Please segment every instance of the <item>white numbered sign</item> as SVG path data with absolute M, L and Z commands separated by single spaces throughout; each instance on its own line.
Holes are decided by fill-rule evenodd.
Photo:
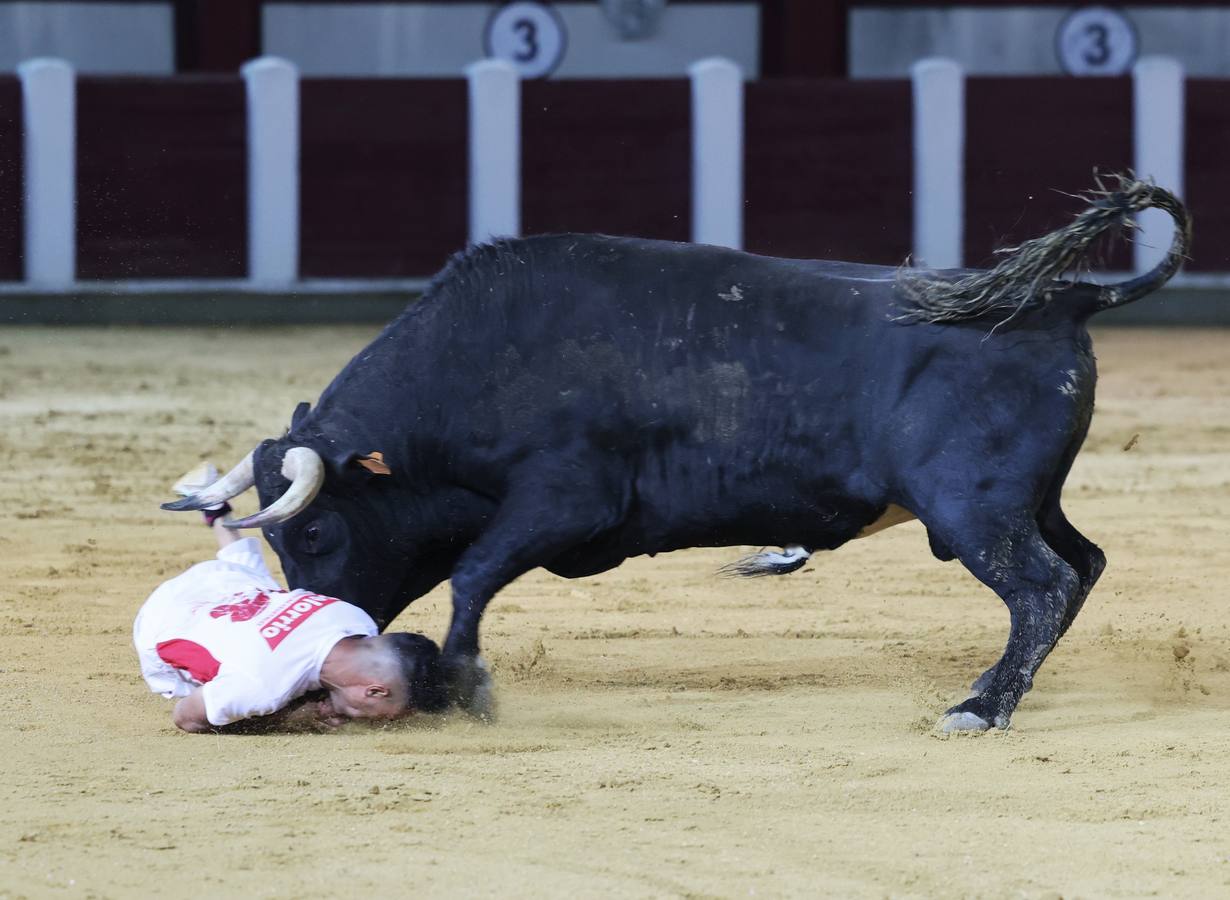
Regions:
M 528 79 L 545 77 L 555 69 L 564 56 L 567 43 L 566 31 L 562 20 L 550 4 L 541 2 L 512 2 L 497 9 L 488 20 L 484 40 L 486 56 L 507 60 L 517 67 L 522 77 Z
M 1056 39 L 1057 51 L 1061 65 L 1067 73 L 1075 75 L 1122 75 L 1129 71 L 1138 54 L 1138 39 L 1136 30 L 1130 19 L 1121 12 L 1104 6 L 1089 6 L 1074 10 L 1060 24 Z

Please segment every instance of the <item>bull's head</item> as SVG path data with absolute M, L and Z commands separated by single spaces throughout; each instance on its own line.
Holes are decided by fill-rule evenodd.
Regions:
M 170 510 L 195 510 L 218 505 L 256 486 L 263 506 L 256 514 L 224 523 L 232 529 L 260 528 L 279 556 L 289 585 L 341 598 L 368 611 L 382 628 L 424 589 L 407 583 L 412 575 L 441 578 L 412 565 L 414 541 L 399 528 L 398 516 L 389 514 L 397 505 L 396 492 L 377 483 L 386 480 L 355 464 L 353 456 L 332 460 L 288 435 L 282 439 L 264 441 L 225 476 L 192 496 L 162 506 Z

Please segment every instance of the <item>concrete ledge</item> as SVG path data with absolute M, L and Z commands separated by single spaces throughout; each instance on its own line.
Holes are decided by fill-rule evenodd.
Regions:
M 0 289 L 0 324 L 127 325 L 212 325 L 364 323 L 386 323 L 420 295 L 424 281 L 413 281 L 358 284 L 322 281 L 304 283 L 284 292 L 256 290 L 246 283 L 218 283 L 212 286 L 132 283 L 81 285 L 66 293 L 22 291 L 7 285 Z M 1164 290 L 1132 305 L 1096 316 L 1093 323 L 1100 326 L 1230 327 L 1230 288 L 1183 286 Z
M 278 293 L 235 290 L 210 292 L 176 292 L 104 293 L 91 291 L 60 294 L 0 293 L 0 324 L 105 325 L 199 325 L 222 326 L 265 324 L 307 324 L 388 322 L 401 312 L 420 293 L 395 290 L 334 293 L 316 291 Z
M 1127 306 L 1099 314 L 1092 319 L 1093 325 L 1128 326 L 1219 327 L 1230 327 L 1230 289 L 1222 288 L 1184 287 L 1165 288 L 1155 294 Z

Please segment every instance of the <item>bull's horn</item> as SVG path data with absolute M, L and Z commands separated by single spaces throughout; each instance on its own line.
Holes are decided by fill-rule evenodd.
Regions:
M 236 529 L 261 527 L 286 521 L 305 509 L 316 497 L 324 483 L 325 474 L 323 460 L 314 450 L 304 447 L 291 447 L 285 454 L 282 467 L 282 475 L 292 483 L 284 494 L 264 509 L 249 517 L 224 523 L 227 527 Z
M 255 483 L 253 450 L 227 474 L 194 494 L 177 501 L 162 504 L 161 509 L 173 511 L 198 510 L 219 505 L 251 488 Z

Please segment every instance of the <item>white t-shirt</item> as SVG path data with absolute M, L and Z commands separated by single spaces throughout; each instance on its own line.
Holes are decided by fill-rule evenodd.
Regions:
M 208 721 L 217 727 L 245 718 L 270 714 L 302 694 L 320 687 L 320 668 L 338 640 L 354 635 L 377 635 L 377 624 L 362 610 L 343 601 L 302 590 L 283 591 L 265 566 L 257 538 L 245 538 L 220 549 L 215 560 L 200 563 L 158 587 L 140 609 L 134 624 L 134 638 L 143 676 L 151 690 L 169 698 L 186 696 L 201 684 Z

